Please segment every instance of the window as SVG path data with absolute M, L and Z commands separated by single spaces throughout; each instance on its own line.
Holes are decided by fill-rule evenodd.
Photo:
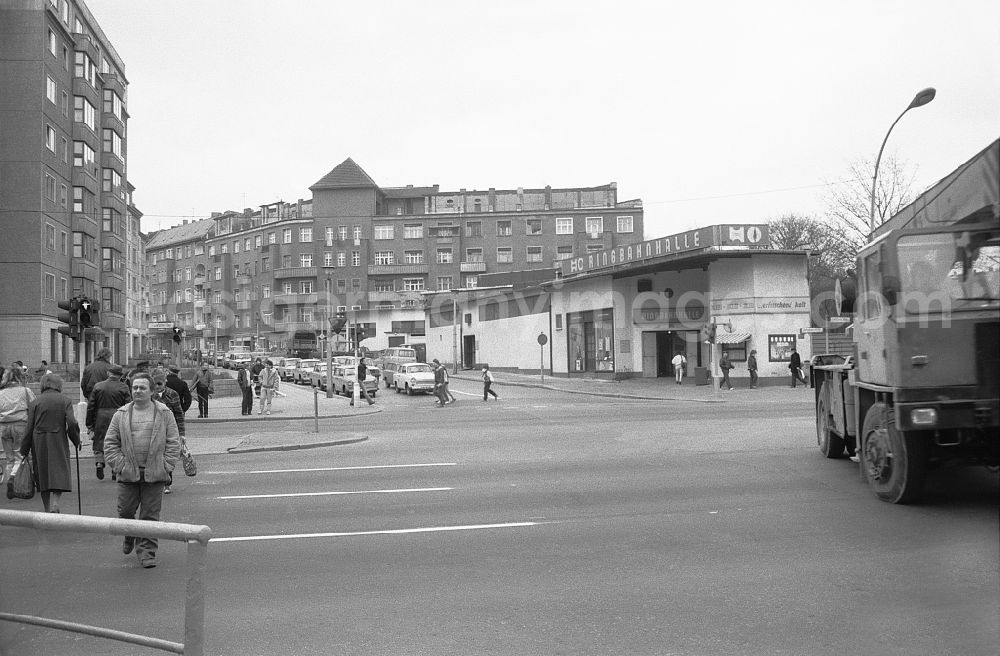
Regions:
M 287 228 L 282 230 L 282 243 L 288 244 L 292 243 L 292 229 Z
M 360 279 L 358 278 L 352 278 L 351 282 L 352 286 L 352 289 L 357 290 L 361 289 L 360 288 Z M 360 307 L 356 307 L 353 309 L 360 309 Z
M 43 297 L 47 299 L 55 299 L 55 275 L 47 273 L 44 274 Z
M 291 268 L 292 264 L 292 260 L 291 255 L 283 255 L 281 262 L 281 268 L 286 269 Z
M 509 263 L 513 262 L 512 251 L 511 247 L 503 247 L 497 249 L 497 263 Z
M 325 241 L 327 246 L 331 246 L 334 239 L 334 230 L 332 226 L 325 227 Z
M 617 233 L 633 233 L 633 216 L 617 216 Z
M 79 167 L 89 167 L 95 164 L 95 152 L 87 143 L 80 141 L 74 141 L 74 156 L 73 165 Z
M 313 253 L 304 253 L 300 255 L 300 267 L 307 268 L 313 266 Z
M 373 225 L 373 238 L 376 240 L 389 240 L 394 238 L 394 226 L 390 225 Z
M 45 197 L 46 198 L 54 202 L 56 199 L 56 181 L 54 177 L 47 172 L 43 172 L 43 189 Z M 78 211 L 83 211 L 81 202 L 81 209 Z
M 572 258 L 573 254 L 573 246 L 558 246 L 557 249 L 556 260 L 563 260 Z
M 527 246 L 527 262 L 542 262 L 543 253 L 541 246 Z
M 352 251 L 351 258 L 352 262 L 352 266 L 360 266 L 360 251 Z
M 57 91 L 56 82 L 50 77 L 46 75 L 46 97 L 52 104 L 56 104 Z
M 479 221 L 475 221 L 466 223 L 465 228 L 465 237 L 482 237 L 482 223 Z
M 256 235 L 254 238 L 254 246 L 256 249 L 260 249 L 262 245 L 262 235 Z M 249 250 L 249 245 L 248 248 Z
M 68 92 L 64 91 L 60 93 L 61 97 L 61 106 L 62 114 L 68 117 L 69 113 L 69 96 Z
M 345 292 L 347 288 L 347 283 L 346 279 L 337 279 L 337 288 L 339 293 Z
M 414 239 L 423 238 L 423 224 L 404 224 L 404 239 Z
M 333 252 L 324 252 L 323 257 L 323 267 L 333 267 Z
M 270 285 L 261 285 L 261 292 L 262 298 L 270 298 L 271 294 L 271 289 Z
M 374 257 L 374 263 L 377 265 L 389 265 L 394 264 L 394 251 L 376 251 Z
M 379 292 L 394 292 L 393 282 L 390 280 L 387 281 L 374 281 L 372 284 L 372 291 Z
M 586 217 L 586 232 L 592 236 L 594 236 L 603 233 L 603 217 Z
M 285 295 L 290 295 L 292 292 L 292 283 L 290 282 L 285 282 L 284 284 L 283 282 L 282 293 Z
M 356 241 L 360 240 L 362 235 L 361 226 L 357 225 L 353 227 L 353 237 L 355 241 Z
M 409 250 L 404 253 L 406 264 L 422 264 L 424 261 L 424 254 L 422 250 Z
M 465 261 L 471 263 L 479 263 L 483 262 L 483 248 L 467 248 L 466 251 L 466 257 Z
M 496 226 L 497 230 L 497 236 L 512 236 L 512 225 L 510 220 L 501 220 L 503 221 L 498 221 Z
M 97 69 L 90 57 L 85 52 L 77 51 L 75 54 L 75 61 L 74 74 L 76 78 L 82 78 L 88 82 L 92 87 L 97 87 L 96 74 L 97 76 Z
M 232 277 L 233 279 L 237 278 L 240 274 L 240 270 L 239 265 L 233 265 Z
M 438 248 L 436 256 L 436 262 L 440 264 L 449 264 L 453 262 L 453 253 L 451 248 Z
M 542 224 L 541 219 L 535 218 L 537 219 L 526 219 L 526 235 L 542 235 Z
M 233 240 L 233 248 L 232 252 L 237 255 L 240 251 L 240 242 L 239 240 L 235 240 L 234 242 Z
M 586 248 L 586 252 L 589 254 L 599 252 L 604 250 L 602 244 L 587 244 Z
M 437 278 L 437 290 L 440 291 L 448 290 L 452 289 L 452 280 L 453 280 L 451 276 L 443 276 Z
M 403 278 L 402 283 L 402 287 L 403 291 L 420 291 L 424 290 L 424 278 Z
M 45 247 L 49 250 L 55 252 L 55 236 L 56 232 L 55 227 L 51 224 L 45 224 Z
M 105 152 L 110 152 L 116 155 L 120 159 L 124 159 L 122 153 L 122 139 L 114 130 L 106 128 L 102 130 L 103 140 L 103 148 Z
M 103 92 L 103 109 L 105 113 L 112 114 L 120 120 L 123 120 L 123 106 L 121 98 L 112 90 L 106 88 Z
M 261 257 L 261 271 L 264 272 L 270 271 L 270 257 Z
M 121 194 L 122 183 L 121 174 L 116 170 L 109 168 L 104 168 L 102 171 L 102 191 L 119 195 Z
M 68 233 L 64 231 L 61 231 L 60 236 L 61 247 L 61 251 L 62 255 L 68 255 Z
M 313 241 L 312 236 L 312 227 L 301 227 L 299 233 L 299 243 L 308 243 Z
M 268 240 L 268 244 L 275 244 L 276 242 L 276 233 L 274 232 L 269 232 L 267 236 Z
M 48 31 L 48 44 L 50 53 L 54 56 L 58 55 L 57 54 L 57 41 L 55 33 L 50 29 Z
M 556 218 L 556 235 L 562 235 L 573 234 L 573 218 L 569 217 L 570 218 Z
M 338 227 L 338 239 L 342 241 L 346 241 L 347 237 L 347 226 L 342 225 Z
M 300 281 L 300 285 L 299 294 L 310 294 L 314 292 L 313 285 L 313 281 Z
M 46 125 L 45 130 L 45 143 L 47 148 L 54 154 L 56 153 L 56 133 L 54 128 L 50 125 Z
M 214 267 L 214 280 L 218 281 L 222 280 L 222 268 L 220 267 Z
M 478 286 L 478 276 L 474 274 L 464 275 L 464 287 L 469 288 L 474 288 Z
M 346 266 L 346 252 L 337 252 L 337 266 L 342 267 Z

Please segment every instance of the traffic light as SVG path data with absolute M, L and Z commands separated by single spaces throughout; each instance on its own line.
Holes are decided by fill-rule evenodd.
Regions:
M 91 327 L 99 326 L 98 303 L 91 301 L 88 297 L 84 297 L 79 300 L 78 318 L 81 331 Z
M 75 296 L 71 299 L 58 302 L 58 308 L 65 311 L 58 314 L 58 320 L 68 325 L 58 327 L 58 332 L 68 336 L 75 341 L 79 341 L 81 334 L 79 320 L 79 301 Z
M 346 317 L 344 312 L 338 312 L 335 317 L 330 319 L 331 327 L 331 332 L 338 334 L 342 333 L 346 322 Z
M 365 327 L 359 323 L 356 328 L 356 335 L 358 343 L 359 343 L 366 338 L 366 334 Z
M 180 344 L 182 340 L 184 333 L 183 328 L 179 327 L 175 327 L 171 330 L 173 330 L 173 334 L 172 339 L 175 343 Z

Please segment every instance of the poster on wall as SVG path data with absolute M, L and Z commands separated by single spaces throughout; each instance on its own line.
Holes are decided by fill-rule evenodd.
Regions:
M 777 334 L 768 336 L 769 354 L 769 361 L 774 362 L 790 362 L 792 349 L 796 347 L 796 336 L 793 334 Z

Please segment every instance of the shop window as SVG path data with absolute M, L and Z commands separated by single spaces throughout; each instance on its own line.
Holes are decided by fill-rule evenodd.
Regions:
M 796 336 L 793 334 L 776 334 L 772 335 L 768 335 L 768 350 L 770 362 L 790 362 L 791 358 L 791 353 L 796 344 Z
M 607 372 L 614 371 L 613 343 L 613 316 L 611 308 L 600 310 L 567 314 L 567 340 L 569 360 L 569 371 L 574 372 Z

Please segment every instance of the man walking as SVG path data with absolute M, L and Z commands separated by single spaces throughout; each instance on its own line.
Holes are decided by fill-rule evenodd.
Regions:
M 244 416 L 252 415 L 253 395 L 253 391 L 249 373 L 245 364 L 241 362 L 237 367 L 238 372 L 237 379 L 238 386 L 242 394 L 241 414 Z
M 123 369 L 120 365 L 114 364 L 108 367 L 105 380 L 96 384 L 88 398 L 87 409 L 85 423 L 92 440 L 92 446 L 96 461 L 96 476 L 98 480 L 103 480 L 105 476 L 105 459 L 104 442 L 112 418 L 116 411 L 130 401 L 131 397 L 128 385 L 122 382 Z
M 270 415 L 273 396 L 278 390 L 280 379 L 278 372 L 274 369 L 272 360 L 267 360 L 264 368 L 260 373 L 258 378 L 260 386 L 260 405 L 259 414 L 263 414 Z
M 209 397 L 214 390 L 212 373 L 207 362 L 203 362 L 201 369 L 197 372 L 193 381 L 198 400 L 199 418 L 208 418 Z
M 367 367 L 362 356 L 359 360 L 357 368 L 357 383 L 359 387 L 359 394 L 363 396 L 368 401 L 369 405 L 376 403 L 369 394 L 364 384 L 367 377 Z M 354 406 L 353 394 L 349 405 Z
M 802 366 L 801 359 L 794 346 L 792 346 L 789 367 L 791 373 L 792 381 L 791 387 L 796 388 L 796 383 L 800 381 L 805 384 L 807 382 L 804 377 L 801 370 Z
M 109 348 L 105 347 L 99 350 L 95 357 L 95 360 L 85 367 L 80 384 L 84 399 L 89 399 L 94 387 L 106 379 L 108 370 L 111 366 L 110 359 L 113 353 Z
M 751 350 L 748 360 L 748 369 L 750 377 L 750 389 L 756 389 L 758 385 L 758 374 L 757 372 L 758 368 L 756 356 L 756 350 Z
M 484 402 L 488 401 L 488 395 L 492 395 L 498 402 L 500 400 L 499 396 L 490 388 L 494 380 L 493 376 L 488 364 L 484 364 L 482 369 L 484 385 L 483 400 Z
M 190 388 L 186 382 L 182 380 L 179 376 L 180 369 L 174 365 L 169 366 L 166 381 L 166 386 L 175 391 L 178 395 L 183 412 L 186 413 L 190 407 L 193 401 Z
M 260 375 L 264 368 L 261 358 L 258 357 L 253 365 L 251 366 L 250 371 L 251 378 L 254 386 L 255 392 L 259 403 L 261 400 L 261 390 L 262 388 L 260 380 Z
M 679 350 L 671 361 L 671 363 L 674 369 L 675 381 L 677 385 L 681 385 L 684 375 L 684 370 L 686 366 L 686 357 Z
M 723 352 L 720 360 L 719 365 L 723 378 L 720 382 L 719 388 L 721 389 L 725 384 L 730 392 L 733 388 L 729 377 L 730 373 L 730 370 L 734 367 L 729 359 L 728 353 Z
M 446 387 L 446 377 L 447 375 L 445 367 L 441 364 L 439 360 L 435 358 L 432 361 L 434 368 L 435 383 L 434 390 L 439 400 L 435 405 L 438 407 L 442 407 L 448 403 L 448 393 Z

